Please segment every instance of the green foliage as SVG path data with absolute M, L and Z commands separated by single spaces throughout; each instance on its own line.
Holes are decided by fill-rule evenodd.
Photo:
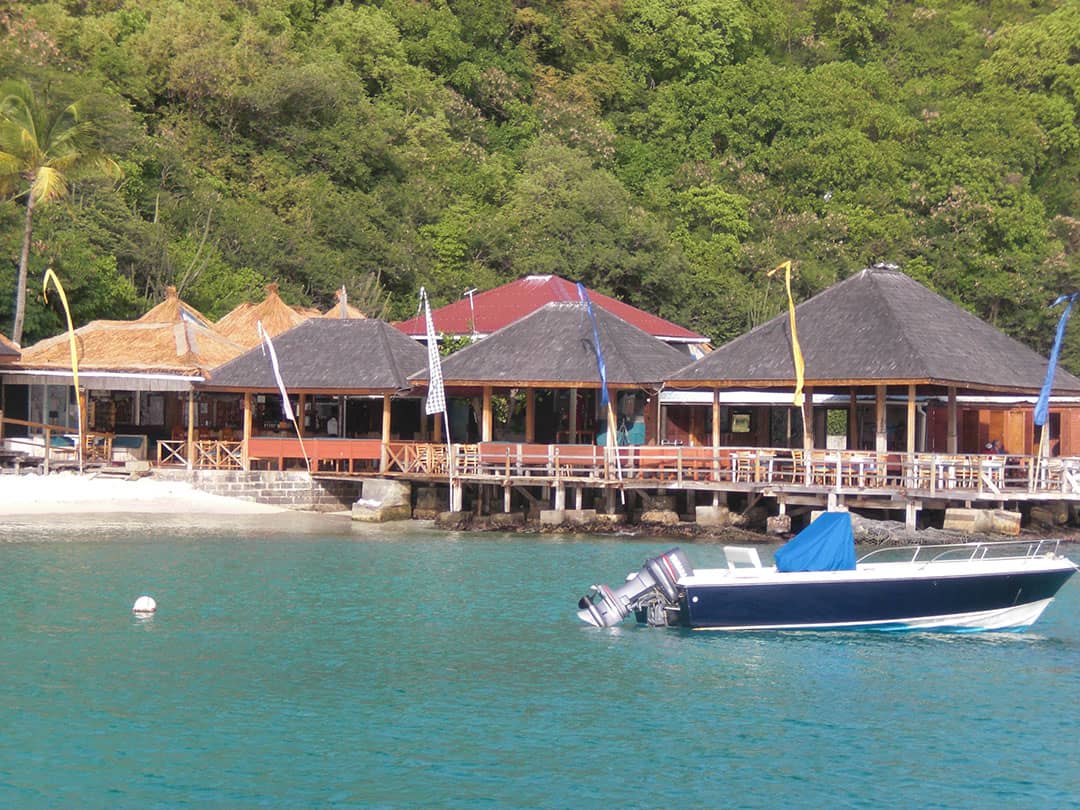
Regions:
M 343 284 L 354 304 L 397 318 L 412 316 L 421 284 L 442 303 L 534 271 L 576 279 L 723 341 L 783 310 L 784 296 L 764 272 L 786 258 L 795 261 L 794 290 L 800 300 L 875 261 L 894 261 L 928 285 L 1044 352 L 1057 321 L 1045 306 L 1080 279 L 1080 107 L 1080 6 L 1051 0 L 991 3 L 945 0 L 928 5 L 880 0 L 382 0 L 348 4 L 326 0 L 96 0 L 10 3 L 0 11 L 0 73 L 60 100 L 91 96 L 96 148 L 115 157 L 124 174 L 116 187 L 72 177 L 65 205 L 40 209 L 28 258 L 29 289 L 51 263 L 72 291 L 77 318 L 131 317 L 175 284 L 192 304 L 215 317 L 276 281 L 289 302 L 328 308 Z M 0 324 L 10 322 L 25 208 L 10 196 L 0 202 Z M 59 330 L 56 312 L 31 295 L 26 312 L 27 341 Z M 1063 355 L 1066 366 L 1080 372 L 1080 329 L 1073 328 Z

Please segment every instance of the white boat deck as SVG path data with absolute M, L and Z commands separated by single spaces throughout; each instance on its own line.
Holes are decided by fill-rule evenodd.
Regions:
M 823 582 L 851 582 L 972 576 L 978 575 L 1077 570 L 1076 564 L 1052 551 L 1035 556 L 1023 555 L 999 557 L 945 557 L 895 561 L 881 561 L 859 562 L 854 570 L 798 572 L 779 572 L 775 566 L 730 565 L 726 568 L 696 569 L 692 575 L 680 578 L 679 585 L 686 587 L 757 585 Z M 966 548 L 953 546 L 948 549 Z M 924 551 L 931 547 L 921 547 Z

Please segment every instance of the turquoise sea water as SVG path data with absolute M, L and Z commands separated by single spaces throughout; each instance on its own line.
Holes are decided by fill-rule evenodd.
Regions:
M 575 617 L 575 603 L 593 581 L 613 583 L 671 544 L 663 540 L 450 535 L 411 527 L 379 530 L 326 519 L 248 518 L 212 523 L 195 518 L 97 517 L 44 526 L 41 521 L 9 521 L 0 527 L 0 713 L 0 805 L 15 807 L 574 807 L 587 804 L 628 807 L 1060 807 L 1080 805 L 1080 745 L 1076 731 L 1080 690 L 1080 581 L 1071 580 L 1037 626 L 1027 633 L 967 636 L 848 633 L 709 634 L 622 626 L 608 631 L 585 627 Z M 144 592 L 158 599 L 159 613 L 148 621 L 133 618 L 130 605 Z M 692 562 L 704 567 L 722 558 L 718 546 L 687 545 Z

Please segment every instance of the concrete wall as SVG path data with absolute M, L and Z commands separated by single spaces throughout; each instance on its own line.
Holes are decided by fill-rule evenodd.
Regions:
M 289 472 L 266 471 L 168 470 L 154 469 L 154 477 L 162 480 L 185 481 L 203 492 L 301 510 L 324 511 L 348 511 L 360 496 L 361 481 L 311 479 L 306 472 Z

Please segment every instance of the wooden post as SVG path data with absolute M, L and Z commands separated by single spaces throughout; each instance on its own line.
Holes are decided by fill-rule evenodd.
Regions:
M 242 459 L 242 466 L 245 471 L 250 471 L 250 464 L 249 445 L 252 434 L 253 415 L 252 408 L 252 397 L 251 392 L 245 392 L 243 399 L 243 430 Z
M 803 449 L 810 450 L 814 449 L 813 409 L 813 389 L 809 387 L 805 387 L 803 392 L 804 394 L 804 402 L 802 407 L 803 427 Z
M 307 430 L 306 393 L 300 393 L 298 401 L 298 418 L 297 427 L 301 437 L 307 434 Z
M 79 444 L 77 455 L 77 459 L 79 466 L 79 471 L 83 472 L 83 466 L 87 458 L 90 445 L 89 438 L 87 435 L 88 405 L 88 397 L 85 390 L 80 391 L 77 388 L 75 392 L 77 401 L 78 428 Z
M 443 421 L 448 417 L 448 413 L 437 413 L 433 415 L 433 442 L 439 444 L 443 442 Z M 449 409 L 449 401 L 446 404 L 447 412 Z
M 488 442 L 492 441 L 493 431 L 493 417 L 492 396 L 493 392 L 491 386 L 483 386 L 482 415 L 481 442 Z
M 721 425 L 720 420 L 719 389 L 714 387 L 712 394 L 712 446 L 715 448 L 720 446 L 720 429 Z
M 907 414 L 907 436 L 906 451 L 909 456 L 913 456 L 916 451 L 916 388 L 915 384 L 909 384 L 908 389 Z
M 526 395 L 525 437 L 525 443 L 535 443 L 536 400 L 535 395 L 536 391 L 532 388 L 526 388 Z
M 381 439 L 380 468 L 380 473 L 385 473 L 388 467 L 389 453 L 389 444 L 391 433 L 391 396 L 384 393 L 383 400 L 382 426 Z
M 947 390 L 948 395 L 947 406 L 947 453 L 952 454 L 957 454 L 957 391 L 956 387 L 949 386 Z
M 187 446 L 187 469 L 192 470 L 194 466 L 194 457 L 196 428 L 195 426 L 196 418 L 195 395 L 194 389 L 189 389 L 188 405 Z
M 877 453 L 882 454 L 887 453 L 887 417 L 886 394 L 887 388 L 883 385 L 876 386 L 875 409 L 875 449 Z
M 570 389 L 569 396 L 569 435 L 568 444 L 576 444 L 577 422 L 577 412 L 578 390 L 576 387 Z
M 849 391 L 849 407 L 848 430 L 848 449 L 861 449 L 859 446 L 859 438 L 856 388 L 850 386 Z

